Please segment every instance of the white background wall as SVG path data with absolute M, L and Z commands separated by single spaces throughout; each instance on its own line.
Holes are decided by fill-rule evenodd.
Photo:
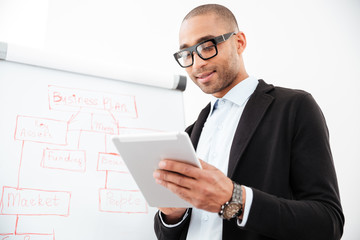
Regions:
M 332 149 L 335 162 L 346 221 L 343 240 L 355 240 L 360 238 L 360 209 L 359 204 L 360 162 L 360 84 L 360 0 L 312 0 L 294 1 L 269 0 L 217 1 L 185 0 L 178 1 L 154 0 L 121 1 L 112 0 L 0 0 L 0 41 L 44 49 L 48 51 L 97 59 L 118 63 L 120 69 L 123 63 L 137 67 L 140 71 L 144 69 L 154 69 L 158 71 L 172 71 L 176 74 L 186 74 L 174 61 L 172 55 L 178 48 L 178 29 L 185 14 L 195 6 L 209 2 L 217 2 L 230 8 L 237 17 L 240 27 L 247 37 L 248 43 L 244 56 L 248 72 L 253 75 L 275 85 L 303 89 L 313 94 L 325 114 L 330 132 Z M 184 95 L 186 119 L 186 125 L 192 123 L 209 98 L 190 82 Z

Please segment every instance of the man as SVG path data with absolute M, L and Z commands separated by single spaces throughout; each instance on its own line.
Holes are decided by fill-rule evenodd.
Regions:
M 330 149 L 326 124 L 320 109 L 310 94 L 299 90 L 292 90 L 273 86 L 249 76 L 245 70 L 242 54 L 246 46 L 245 34 L 239 31 L 235 17 L 228 9 L 220 5 L 210 4 L 196 7 L 184 18 L 180 30 L 180 51 L 173 55 L 180 65 L 185 68 L 190 78 L 206 93 L 211 94 L 215 97 L 208 106 L 202 110 L 197 121 L 186 129 L 201 160 L 203 169 L 170 160 L 163 160 L 154 174 L 156 181 L 193 205 L 193 209 L 171 208 L 161 208 L 155 217 L 155 231 L 158 239 L 239 239 L 243 240 L 268 239 L 286 239 L 325 240 L 340 239 L 343 231 L 344 219 L 341 206 L 336 176 Z

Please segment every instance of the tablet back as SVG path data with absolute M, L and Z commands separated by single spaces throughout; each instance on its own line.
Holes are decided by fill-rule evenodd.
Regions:
M 153 173 L 158 167 L 159 161 L 163 159 L 171 159 L 186 162 L 192 164 L 201 168 L 200 163 L 196 156 L 195 151 L 187 134 L 183 132 L 171 132 L 169 133 L 157 133 L 138 135 L 131 135 L 114 137 L 113 141 L 116 147 L 128 168 L 138 186 L 149 205 L 153 207 L 192 207 L 189 203 L 180 198 L 169 190 L 162 186 L 157 184 L 153 177 Z

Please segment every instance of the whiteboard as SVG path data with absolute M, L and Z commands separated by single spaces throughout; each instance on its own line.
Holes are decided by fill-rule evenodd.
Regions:
M 124 134 L 169 131 L 182 131 L 184 127 L 183 93 L 181 91 L 149 86 L 74 73 L 7 61 L 0 61 L 0 180 L 0 238 L 13 239 L 65 240 L 94 239 L 155 239 L 153 228 L 153 219 L 156 209 L 148 206 L 111 141 L 112 136 Z

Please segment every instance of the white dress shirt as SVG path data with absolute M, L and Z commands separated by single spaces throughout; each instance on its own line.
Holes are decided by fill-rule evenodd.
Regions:
M 237 126 L 245 106 L 249 98 L 257 87 L 258 81 L 255 77 L 249 77 L 232 88 L 224 97 L 219 99 L 214 97 L 211 101 L 211 111 L 205 124 L 202 131 L 197 148 L 197 157 L 214 166 L 227 175 L 230 150 Z M 198 209 L 193 208 L 187 238 L 188 240 L 209 239 L 222 239 L 222 220 L 217 213 L 213 213 Z M 244 211 L 243 220 L 237 222 L 240 227 L 245 226 L 251 206 L 252 200 L 252 192 L 251 188 L 245 187 L 246 195 L 246 203 Z M 181 223 L 187 216 L 187 212 L 180 223 L 173 225 L 165 225 L 168 227 L 174 227 Z

